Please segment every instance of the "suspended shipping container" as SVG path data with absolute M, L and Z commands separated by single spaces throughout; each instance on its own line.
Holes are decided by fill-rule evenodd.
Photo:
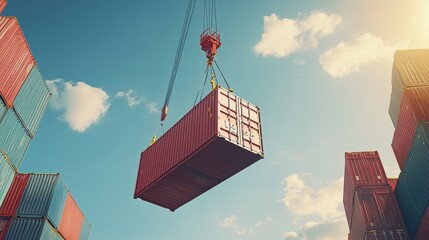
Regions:
M 14 111 L 12 109 L 8 109 L 6 113 L 0 120 L 0 150 L 5 156 L 12 164 L 16 171 L 18 170 L 21 164 L 29 145 L 31 140 L 25 128 L 21 123 Z
M 16 98 L 14 102 L 14 109 L 28 131 L 31 137 L 33 137 L 40 123 L 43 116 L 49 100 L 51 96 L 51 94 L 41 74 L 37 65 L 35 65 L 32 69 L 30 73 L 27 77 Z
M 17 209 L 30 177 L 30 174 L 15 174 L 12 182 L 4 200 L 0 207 L 0 216 L 5 217 L 16 217 Z
M 7 5 L 7 1 L 5 0 L 0 0 L 0 13 L 2 13 L 2 12 L 6 6 Z
M 0 17 L 0 94 L 7 107 L 13 107 L 13 103 L 20 89 L 35 63 L 34 59 L 32 55 L 16 18 L 14 17 Z
M 60 222 L 62 216 L 67 195 L 67 190 L 59 174 L 30 174 L 30 178 L 27 185 L 18 207 L 17 212 L 17 217 L 43 218 L 47 217 L 53 226 L 57 228 Z
M 263 149 L 259 107 L 218 86 L 153 144 L 141 153 L 141 157 L 134 198 L 138 198 L 169 209 L 173 211 L 188 202 L 263 158 L 264 154 Z
M 350 226 L 350 233 L 353 239 L 367 239 L 366 236 L 369 232 L 378 230 L 393 229 L 400 229 L 405 232 L 405 225 L 395 196 L 390 186 L 384 186 L 380 187 L 365 187 L 357 188 L 354 196 L 352 216 Z
M 15 172 L 6 159 L 0 154 L 0 205 L 3 203 L 6 196 L 9 188 L 12 183 Z
M 6 240 L 63 240 L 63 239 L 55 228 L 45 219 L 20 218 L 14 218 L 9 228 L 7 235 Z
M 398 181 L 396 189 L 396 193 L 399 205 L 401 209 L 411 237 L 414 238 L 421 219 L 425 213 L 429 202 L 429 163 L 428 159 L 429 153 L 429 122 L 426 122 L 419 125 L 417 129 L 409 155 Z
M 351 152 L 345 153 L 345 170 L 344 179 L 343 202 L 347 218 L 349 224 L 350 226 L 353 208 L 353 201 L 355 189 L 359 187 L 374 186 L 386 186 L 389 184 L 382 164 L 379 155 L 377 151 L 371 151 L 367 152 Z
M 392 147 L 396 157 L 398 163 L 401 170 L 403 170 L 404 165 L 410 150 L 417 127 L 419 123 L 425 121 L 429 121 L 429 87 L 415 87 L 415 88 L 404 89 L 404 96 L 402 100 L 397 126 L 394 135 L 392 143 Z
M 392 89 L 391 100 L 389 108 L 389 113 L 393 123 L 396 128 L 400 107 L 400 105 L 403 95 L 404 88 L 412 87 L 425 86 L 429 86 L 429 49 L 414 49 L 412 50 L 399 50 L 395 52 L 392 73 Z
M 415 240 L 427 240 L 429 236 L 429 208 L 428 208 L 425 213 L 420 222 L 420 226 L 418 227 L 418 231 L 417 231 Z

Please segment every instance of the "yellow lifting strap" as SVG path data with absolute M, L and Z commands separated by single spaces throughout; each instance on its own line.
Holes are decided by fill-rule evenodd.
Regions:
M 156 141 L 157 139 L 156 135 L 154 135 L 149 146 L 153 145 Z
M 210 81 L 210 82 L 212 86 L 212 89 L 213 91 L 216 87 L 215 81 L 215 77 L 213 73 Z

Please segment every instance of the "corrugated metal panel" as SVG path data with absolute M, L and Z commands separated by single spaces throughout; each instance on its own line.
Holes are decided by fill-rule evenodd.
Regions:
M 367 152 L 349 152 L 345 153 L 345 170 L 344 179 L 343 202 L 347 219 L 349 226 L 350 226 L 352 214 L 354 193 L 357 187 L 368 186 L 387 186 L 388 184 L 386 175 L 378 153 L 377 151 L 371 151 Z
M 409 240 L 410 238 L 404 229 L 385 229 L 381 230 L 378 230 L 368 231 L 365 236 L 364 240 Z
M 20 202 L 25 189 L 28 183 L 30 176 L 30 174 L 15 174 L 13 180 L 13 181 L 2 204 L 0 208 L 0 216 L 4 216 L 15 217 L 16 215 L 17 209 Z
M 2 119 L 7 110 L 7 109 L 2 100 L 0 98 L 0 119 Z
M 396 178 L 389 178 L 387 179 L 389 184 L 394 192 L 394 190 L 395 190 L 398 179 Z
M 56 231 L 50 224 L 47 220 L 43 219 L 20 218 L 16 218 L 12 220 L 12 222 L 6 240 L 54 240 L 61 239 Z
M 18 23 L 15 17 L 0 17 L 0 94 L 8 107 L 13 107 L 13 102 L 14 100 L 35 62 Z
M 70 240 L 78 240 L 80 235 L 82 223 L 84 217 L 82 213 L 72 197 L 70 193 L 68 193 L 64 208 L 64 209 L 60 223 L 58 229 L 61 234 L 65 239 Z
M 12 219 L 10 218 L 6 218 L 4 219 L 0 219 L 0 240 L 4 240 L 6 237 L 9 230 L 10 225 L 12 221 Z
M 429 163 L 428 159 L 429 153 L 429 122 L 426 122 L 419 125 L 417 129 L 409 155 L 398 181 L 397 188 L 397 197 L 399 202 L 411 236 L 415 236 L 420 219 L 426 211 L 429 201 Z M 406 193 L 405 185 L 407 186 L 409 197 L 401 195 Z M 409 210 L 410 206 L 415 206 L 416 211 Z M 402 180 L 405 184 L 399 184 Z
M 420 225 L 416 234 L 416 236 L 415 240 L 427 240 L 429 235 L 429 208 L 428 208 L 422 219 L 420 223 Z
M 6 6 L 7 5 L 7 1 L 5 0 L 0 0 L 0 13 L 2 13 L 2 12 Z
M 67 190 L 58 174 L 31 174 L 30 178 L 18 208 L 17 215 L 20 217 L 47 217 L 55 228 L 57 228 L 59 224 L 62 215 L 67 194 Z
M 85 217 L 82 222 L 81 229 L 79 237 L 79 240 L 85 240 L 89 239 L 90 230 L 91 226 Z
M 13 110 L 9 109 L 8 110 L 2 119 L 0 119 L 0 149 L 6 156 L 14 166 L 17 171 L 21 164 L 29 145 L 31 140 L 24 127 L 20 122 Z
M 352 218 L 350 232 L 353 239 L 364 239 L 367 232 L 371 230 L 394 229 L 405 229 L 405 227 L 397 201 L 393 192 L 390 186 L 385 186 L 381 187 L 365 187 L 357 188 L 354 196 Z
M 37 65 L 35 65 L 27 77 L 16 98 L 14 102 L 14 108 L 18 116 L 19 116 L 27 130 L 29 131 L 32 137 L 33 137 L 40 123 L 51 95 L 50 91 L 45 83 Z
M 0 204 L 1 206 L 6 196 L 10 186 L 12 183 L 15 172 L 13 169 L 4 157 L 0 154 Z
M 401 105 L 397 126 L 394 135 L 392 143 L 392 147 L 396 157 L 398 163 L 401 170 L 402 170 L 405 164 L 415 133 L 417 127 L 419 123 L 425 121 L 429 121 L 429 87 L 414 87 L 416 88 L 404 89 L 404 96 Z
M 263 157 L 263 147 L 259 108 L 222 88 L 216 88 L 172 127 L 157 141 L 143 152 L 142 151 L 135 192 L 135 196 L 152 203 L 174 210 L 259 160 Z

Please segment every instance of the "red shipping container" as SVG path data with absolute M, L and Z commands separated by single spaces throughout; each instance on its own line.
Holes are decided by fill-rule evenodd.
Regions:
M 80 233 L 83 219 L 84 219 L 84 216 L 70 194 L 68 192 L 61 220 L 58 229 L 60 233 L 65 239 L 70 240 L 79 240 Z
M 13 102 L 25 80 L 32 68 L 35 62 L 19 25 L 15 17 L 0 17 L 0 94 L 7 107 L 13 107 Z
M 398 163 L 401 171 L 405 165 L 406 160 L 412 144 L 416 129 L 419 123 L 425 121 L 429 121 L 429 87 L 414 87 L 412 88 L 408 88 L 404 90 L 404 95 L 401 103 L 399 115 L 398 120 L 393 139 L 392 143 L 392 147 L 396 157 Z
M 407 233 L 402 229 L 383 229 L 381 230 L 372 230 L 367 232 L 365 236 L 364 240 L 408 240 L 410 239 Z
M 353 239 L 365 239 L 367 233 L 374 230 L 397 229 L 401 229 L 401 231 L 405 232 L 405 226 L 395 195 L 390 186 L 385 186 L 381 187 L 363 187 L 356 189 L 353 204 L 353 209 L 351 222 L 350 233 Z
M 7 1 L 5 0 L 0 0 L 0 13 L 2 13 L 2 12 L 6 6 L 7 5 Z
M 355 189 L 359 187 L 366 186 L 387 186 L 388 184 L 386 175 L 378 153 L 377 151 L 371 151 L 367 152 L 351 152 L 345 153 L 345 171 L 344 178 L 343 201 L 344 206 L 347 220 L 350 227 L 353 208 L 353 201 Z
M 351 240 L 351 236 L 349 232 L 348 236 L 348 240 Z
M 422 218 L 418 229 L 416 235 L 415 240 L 427 240 L 429 237 L 429 208 L 427 208 L 426 212 Z
M 398 179 L 399 178 L 389 178 L 387 179 L 390 186 L 391 186 L 393 192 L 395 190 Z
M 11 218 L 0 218 L 0 240 L 5 240 L 9 229 L 11 224 L 12 220 Z
M 173 211 L 188 202 L 261 159 L 264 157 L 259 108 L 225 89 L 218 87 L 192 109 L 151 146 L 141 153 L 140 163 L 134 197 L 144 200 L 169 209 Z
M 30 177 L 30 174 L 15 174 L 13 181 L 3 202 L 0 208 L 0 216 L 15 217 L 16 217 L 16 213 L 21 199 L 28 182 Z

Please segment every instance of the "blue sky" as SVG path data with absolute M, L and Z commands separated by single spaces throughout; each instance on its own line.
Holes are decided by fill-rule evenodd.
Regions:
M 199 240 L 273 239 L 327 240 L 346 239 L 347 230 L 342 203 L 342 179 L 344 168 L 344 151 L 379 150 L 389 177 L 398 176 L 398 168 L 390 146 L 393 134 L 393 126 L 387 113 L 391 88 L 390 78 L 394 49 L 428 47 L 429 33 L 427 29 L 429 4 L 422 0 L 403 1 L 399 0 L 326 1 L 252 0 L 218 1 L 218 28 L 222 38 L 217 60 L 230 83 L 238 95 L 260 106 L 266 158 L 172 213 L 152 204 L 132 199 L 140 152 L 146 148 L 159 123 L 159 111 L 163 103 L 187 1 L 115 1 L 11 0 L 3 14 L 17 17 L 40 68 L 54 94 L 44 118 L 23 162 L 21 172 L 60 172 L 75 199 L 92 225 L 91 239 L 174 239 Z M 164 126 L 168 128 L 191 108 L 204 72 L 205 58 L 199 47 L 199 35 L 202 30 L 203 1 L 198 1 L 170 104 L 170 112 Z

